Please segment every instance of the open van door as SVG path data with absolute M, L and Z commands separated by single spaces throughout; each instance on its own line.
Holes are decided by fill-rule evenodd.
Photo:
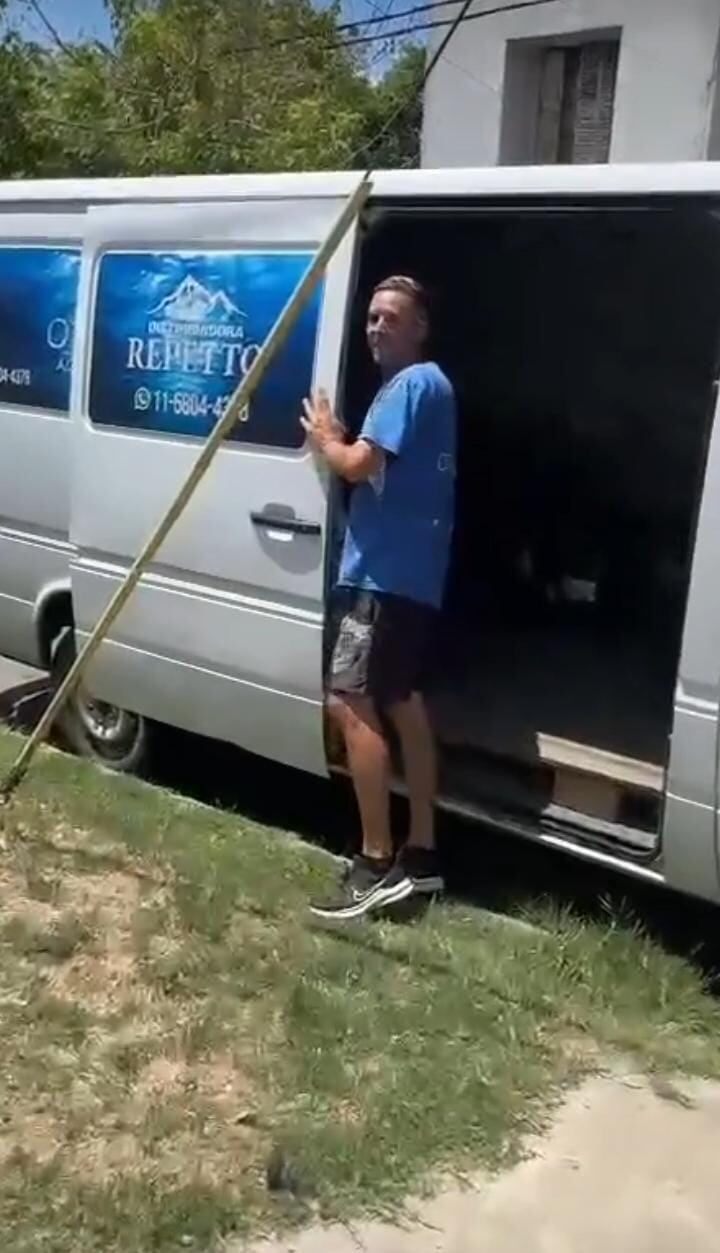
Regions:
M 237 744 L 261 755 L 319 773 L 325 773 L 322 701 L 322 655 L 327 489 L 299 425 L 301 402 L 311 387 L 322 386 L 335 396 L 342 350 L 355 235 L 351 231 L 331 263 L 324 284 L 305 310 L 261 387 L 92 664 L 87 682 L 93 697 L 151 718 Z M 79 640 L 86 636 L 197 457 L 200 447 L 343 205 L 340 196 L 321 198 L 265 198 L 174 206 L 130 206 L 94 209 L 88 214 L 82 268 L 72 405 L 76 443 L 71 515 L 73 601 Z

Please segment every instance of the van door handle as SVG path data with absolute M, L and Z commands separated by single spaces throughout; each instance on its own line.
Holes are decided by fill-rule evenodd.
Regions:
M 252 523 L 257 526 L 272 530 L 289 532 L 294 534 L 309 535 L 321 535 L 322 531 L 320 523 L 299 518 L 283 513 L 259 511 L 251 511 L 250 516 Z

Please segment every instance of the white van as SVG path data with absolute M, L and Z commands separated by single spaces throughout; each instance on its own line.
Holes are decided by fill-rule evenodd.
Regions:
M 363 340 L 364 310 L 372 285 L 391 271 L 415 274 L 435 292 L 434 353 L 457 385 L 460 416 L 456 539 L 431 698 L 442 758 L 442 804 L 578 855 L 713 900 L 720 899 L 718 827 L 718 692 L 720 674 L 720 435 L 714 419 L 720 327 L 720 165 L 379 172 L 364 219 L 345 241 L 277 363 L 103 647 L 63 726 L 77 747 L 122 769 L 140 768 L 153 722 L 174 724 L 319 774 L 343 768 L 336 746 L 326 735 L 322 689 L 324 611 L 343 520 L 343 493 L 325 482 L 298 426 L 301 399 L 315 384 L 326 387 L 351 428 L 358 426 L 376 383 Z M 0 184 L 0 651 L 63 671 L 186 474 L 209 430 L 356 181 L 355 175 L 305 175 Z

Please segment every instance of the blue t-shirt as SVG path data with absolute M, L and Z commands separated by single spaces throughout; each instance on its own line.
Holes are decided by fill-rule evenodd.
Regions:
M 374 479 L 357 485 L 353 490 L 338 581 L 339 585 L 390 593 L 433 606 L 441 606 L 453 528 L 456 436 L 456 408 L 453 387 L 436 363 L 426 362 L 407 367 L 381 388 L 367 415 L 359 437 L 386 451 L 385 468 Z

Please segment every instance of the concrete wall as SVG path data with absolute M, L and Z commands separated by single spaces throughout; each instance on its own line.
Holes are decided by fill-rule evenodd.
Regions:
M 621 44 L 610 160 L 615 161 L 662 161 L 703 159 L 717 155 L 720 144 L 720 119 L 714 116 L 720 28 L 720 0 L 556 0 L 541 7 L 498 14 L 462 24 L 433 72 L 426 90 L 422 164 L 430 167 L 495 165 L 509 159 L 524 162 L 529 146 L 527 109 L 533 119 L 537 98 L 537 74 L 533 72 L 532 44 L 527 53 L 529 76 L 524 90 L 516 85 L 523 61 L 522 49 L 513 43 L 508 61 L 508 41 L 569 39 L 583 31 L 620 33 Z M 503 0 L 478 0 L 469 13 L 496 7 Z M 515 116 L 504 110 L 506 80 L 515 103 Z M 441 28 L 430 43 L 431 53 L 446 31 Z M 517 142 L 517 135 L 524 135 L 525 152 Z

